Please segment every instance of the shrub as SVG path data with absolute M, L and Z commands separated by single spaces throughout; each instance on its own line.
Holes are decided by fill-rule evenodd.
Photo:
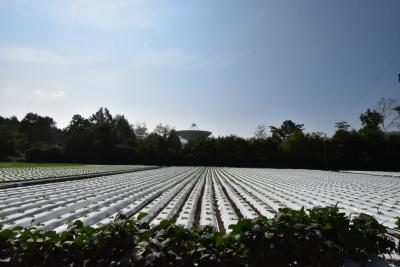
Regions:
M 266 266 L 341 266 L 344 260 L 348 258 L 362 260 L 375 255 L 393 252 L 396 244 L 386 235 L 386 228 L 370 216 L 362 215 L 351 220 L 335 206 L 308 210 L 281 209 L 275 218 L 269 219 L 262 217 L 251 220 L 245 219 L 230 227 L 231 231 L 228 235 L 217 231 L 210 227 L 186 229 L 167 220 L 163 221 L 157 226 L 151 228 L 148 224 L 119 217 L 112 223 L 96 228 L 85 226 L 79 221 L 73 222 L 66 232 L 58 233 L 53 231 L 43 232 L 33 228 L 29 229 L 16 228 L 0 230 L 0 261 L 5 266 L 160 266 Z

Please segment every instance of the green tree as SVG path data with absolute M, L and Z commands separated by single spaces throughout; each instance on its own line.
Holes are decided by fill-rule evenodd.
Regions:
M 133 127 L 123 115 L 116 115 L 113 120 L 113 128 L 112 126 L 113 134 L 114 146 L 113 153 L 114 155 L 112 160 L 113 162 L 126 163 L 133 162 L 135 155 L 137 143 L 136 135 L 135 135 Z
M 304 129 L 304 124 L 297 124 L 290 120 L 286 120 L 282 123 L 281 127 L 278 127 L 270 126 L 271 134 L 272 132 L 272 137 L 276 139 L 284 140 L 289 137 L 296 133 L 302 133 Z
M 361 114 L 360 117 L 360 119 L 362 123 L 364 129 L 378 131 L 379 129 L 379 125 L 383 123 L 383 118 L 382 114 L 381 114 L 375 110 L 366 109 L 368 110 L 366 112 Z
M 335 128 L 339 131 L 343 131 L 347 132 L 351 126 L 345 121 L 342 121 L 335 123 Z
M 112 122 L 113 118 L 111 114 L 107 108 L 105 108 L 101 107 L 96 113 L 92 114 L 90 118 L 89 119 L 90 122 L 94 124 L 109 124 L 109 126 Z
M 18 158 L 22 156 L 20 151 L 23 140 L 23 136 L 20 130 L 20 123 L 16 117 L 4 118 L 0 116 L 0 160 L 7 160 L 14 159 Z
M 140 139 L 143 139 L 147 137 L 148 135 L 146 123 L 136 123 L 134 127 L 134 132 L 136 136 Z
M 267 126 L 264 124 L 262 124 L 257 126 L 255 131 L 254 136 L 257 139 L 266 139 L 268 137 L 267 130 Z
M 113 124 L 114 136 L 116 143 L 121 144 L 129 144 L 133 145 L 135 142 L 135 135 L 133 127 L 123 115 L 116 115 L 114 119 L 113 120 Z
M 172 128 L 168 125 L 164 125 L 161 123 L 157 125 L 154 130 L 153 133 L 158 135 L 164 139 L 165 140 L 167 139 L 170 133 L 171 129 Z
M 91 158 L 99 162 L 104 163 L 109 163 L 113 161 L 114 148 L 116 144 L 113 133 L 113 126 L 114 121 L 112 116 L 108 109 L 102 107 L 88 119 L 91 123 L 90 133 L 91 137 Z
M 56 128 L 56 122 L 51 118 L 46 116 L 46 117 L 39 116 L 38 114 L 33 113 L 29 113 L 21 120 L 21 132 L 25 135 L 30 146 L 31 146 L 37 143 L 55 143 L 61 140 L 61 131 Z
M 64 131 L 65 133 L 65 157 L 68 161 L 75 162 L 91 162 L 90 156 L 91 158 L 92 143 L 91 130 L 92 124 L 89 120 L 84 118 L 81 115 L 75 114 L 69 124 Z

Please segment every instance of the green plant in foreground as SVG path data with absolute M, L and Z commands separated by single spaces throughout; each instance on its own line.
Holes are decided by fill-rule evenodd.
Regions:
M 269 266 L 340 266 L 345 259 L 365 259 L 371 256 L 393 252 L 396 246 L 386 234 L 386 229 L 373 218 L 365 215 L 350 219 L 336 207 L 305 209 L 298 210 L 283 209 L 272 219 L 261 217 L 251 220 L 245 219 L 230 227 L 231 232 L 227 234 L 217 232 L 211 227 L 186 229 L 167 220 L 152 228 L 147 224 L 132 220 L 127 220 L 119 215 L 114 222 L 97 228 L 85 226 L 79 221 L 72 223 L 66 232 L 58 233 L 52 231 L 44 232 L 33 228 L 25 229 L 18 227 L 12 230 L 0 228 L 0 265 L 9 266 L 142 266 Z

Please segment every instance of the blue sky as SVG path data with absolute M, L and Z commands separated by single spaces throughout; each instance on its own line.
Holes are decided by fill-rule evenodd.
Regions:
M 357 129 L 360 125 L 358 117 L 366 108 L 375 106 L 380 97 L 400 98 L 400 83 L 396 80 L 400 69 L 400 0 L 282 1 L 173 1 L 99 0 L 2 0 L 0 6 L 0 115 L 22 117 L 29 111 L 53 117 L 60 127 L 65 127 L 75 113 L 88 116 L 102 106 L 108 107 L 113 114 L 125 114 L 131 123 L 146 122 L 150 129 L 160 122 L 182 129 L 188 128 L 193 121 L 201 128 L 213 131 L 215 136 L 233 134 L 250 138 L 258 124 L 279 125 L 287 118 L 299 123 L 304 123 L 307 131 L 334 132 L 334 122 L 346 120 Z

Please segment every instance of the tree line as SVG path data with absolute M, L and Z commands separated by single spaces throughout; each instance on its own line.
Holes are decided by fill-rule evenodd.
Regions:
M 258 125 L 253 138 L 242 138 L 234 135 L 199 139 L 182 143 L 175 130 L 167 125 L 160 124 L 150 133 L 144 123 L 133 125 L 122 115 L 112 115 L 107 108 L 101 108 L 87 119 L 79 115 L 74 115 L 66 128 L 60 129 L 51 117 L 29 113 L 20 121 L 15 117 L 5 118 L 0 116 L 0 161 L 7 161 L 96 163 L 103 164 L 140 164 L 163 165 L 196 165 L 287 168 L 340 169 L 400 170 L 400 108 L 396 100 L 382 98 L 375 109 L 369 109 L 360 115 L 362 129 L 353 129 L 346 121 L 336 122 L 336 132 L 330 138 L 319 132 L 305 132 L 304 125 L 287 120 L 279 126 Z

